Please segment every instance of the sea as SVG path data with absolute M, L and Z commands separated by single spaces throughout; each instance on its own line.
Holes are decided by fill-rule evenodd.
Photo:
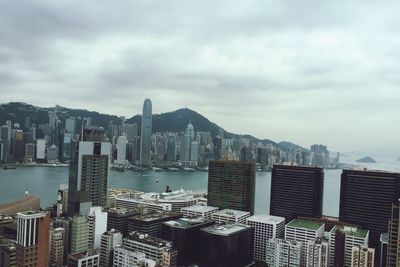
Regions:
M 56 201 L 58 188 L 62 184 L 68 184 L 69 167 L 19 167 L 16 169 L 0 170 L 0 203 L 11 202 L 23 197 L 26 190 L 28 190 L 30 194 L 39 195 L 42 208 L 49 206 Z M 109 187 L 116 188 L 127 188 L 147 192 L 163 192 L 168 184 L 174 190 L 182 189 L 197 192 L 207 192 L 208 173 L 199 171 L 192 172 L 180 171 L 168 171 L 158 172 L 150 171 L 142 173 L 129 170 L 125 172 L 121 172 L 110 170 Z M 340 178 L 342 169 L 325 169 L 324 183 L 323 214 L 329 216 L 338 216 L 339 212 Z M 271 185 L 271 172 L 257 172 L 256 181 L 255 214 L 269 214 L 270 191 Z M 370 163 L 366 164 L 356 163 L 352 157 L 345 157 L 343 163 L 360 168 L 365 168 L 373 170 L 380 170 L 396 172 L 400 172 L 400 161 L 396 159 L 377 160 L 377 163 Z

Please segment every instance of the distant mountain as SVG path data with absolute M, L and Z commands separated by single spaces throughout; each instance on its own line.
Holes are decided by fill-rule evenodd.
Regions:
M 280 146 L 291 150 L 307 150 L 307 149 L 300 146 L 296 144 L 286 141 L 282 141 L 278 143 Z
M 0 105 L 0 125 L 4 125 L 7 119 L 15 123 L 19 123 L 24 129 L 26 117 L 30 117 L 30 123 L 38 125 L 41 124 L 46 124 L 49 122 L 48 111 L 56 111 L 58 116 L 61 121 L 65 121 L 68 116 L 81 117 L 91 117 L 93 125 L 100 126 L 107 129 L 110 121 L 117 125 L 122 123 L 122 119 L 118 116 L 99 113 L 94 111 L 90 111 L 83 109 L 74 109 L 58 106 L 47 108 L 37 107 L 26 103 L 17 102 L 13 102 Z M 221 134 L 225 138 L 240 137 L 247 138 L 255 142 L 260 142 L 264 144 L 272 144 L 285 149 L 305 149 L 297 145 L 289 142 L 283 142 L 277 143 L 268 139 L 259 139 L 250 135 L 242 135 L 229 132 L 212 122 L 202 115 L 194 111 L 187 108 L 183 108 L 175 111 L 158 114 L 153 114 L 153 132 L 184 132 L 189 122 L 193 124 L 195 131 L 209 131 L 213 137 Z M 140 133 L 141 115 L 136 115 L 126 120 L 126 123 L 138 123 Z
M 374 159 L 368 156 L 361 158 L 357 160 L 356 161 L 356 162 L 361 163 L 377 163 Z

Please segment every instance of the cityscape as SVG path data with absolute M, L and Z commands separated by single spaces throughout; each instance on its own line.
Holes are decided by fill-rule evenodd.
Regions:
M 100 1 L 96 0 L 76 1 L 28 0 L 24 1 L 1 1 L 0 16 L 0 267 L 400 267 L 400 92 L 399 87 L 400 57 L 400 1 L 240 0 L 169 1 L 139 0 Z
M 5 176 L 20 168 L 69 168 L 68 184 L 60 184 L 54 204 L 41 208 L 39 195 L 30 194 L 28 187 L 22 198 L 0 205 L 1 266 L 202 266 L 206 267 L 223 266 L 398 266 L 398 234 L 400 187 L 400 173 L 371 170 L 358 166 L 339 163 L 339 153 L 330 153 L 326 145 L 314 144 L 308 149 L 295 145 L 267 144 L 250 137 L 227 134 L 221 127 L 214 137 L 211 132 L 197 131 L 190 118 L 181 132 L 153 132 L 152 100 L 144 100 L 140 123 L 127 123 L 123 117 L 117 122 L 109 121 L 106 128 L 94 124 L 91 117 L 74 117 L 56 108 L 48 111 L 48 124 L 37 124 L 28 116 L 17 122 L 6 120 L 1 129 L 0 156 Z M 144 192 L 134 188 L 109 188 L 110 172 L 130 172 L 139 174 L 166 172 L 172 175 L 179 173 L 203 172 L 208 174 L 207 191 L 203 192 L 172 188 L 168 184 L 163 192 Z M 339 217 L 323 215 L 324 173 L 330 169 L 341 169 Z M 271 186 L 269 200 L 269 214 L 255 212 L 256 173 L 271 172 Z M 363 158 L 359 162 L 368 162 L 373 159 Z

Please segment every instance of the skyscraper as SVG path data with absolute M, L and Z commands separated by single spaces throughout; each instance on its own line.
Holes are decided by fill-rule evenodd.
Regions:
M 103 131 L 100 129 L 84 129 L 83 134 L 80 141 L 76 143 L 75 152 L 71 161 L 70 166 L 68 201 L 68 214 L 71 216 L 81 211 L 81 204 L 84 202 L 91 202 L 93 206 L 100 206 L 105 207 L 107 203 L 107 193 L 110 159 L 111 144 L 107 142 L 103 142 Z
M 374 267 L 375 249 L 364 246 L 357 245 L 352 247 L 352 252 L 351 267 Z
M 392 208 L 392 213 L 391 217 L 389 221 L 388 234 L 387 259 L 386 266 L 388 267 L 392 267 L 399 266 L 400 264 L 400 235 L 399 231 L 400 213 L 400 200 L 398 200 L 397 203 L 393 203 Z
M 255 184 L 255 162 L 225 161 L 209 161 L 208 188 L 208 205 L 221 208 L 219 209 L 232 209 L 236 210 L 247 211 L 254 215 Z
M 23 267 L 28 266 L 48 266 L 49 257 L 49 234 L 50 214 L 40 211 L 28 211 L 26 212 L 17 213 L 17 241 L 16 258 L 17 266 Z
M 388 222 L 391 217 L 392 203 L 398 200 L 400 196 L 400 173 L 396 173 L 377 171 L 353 170 L 343 170 L 341 178 L 340 206 L 339 213 L 340 221 L 361 225 L 361 227 L 370 231 L 369 242 L 370 247 L 377 249 L 379 245 L 379 241 L 381 233 L 387 233 L 388 227 Z
M 304 167 L 288 165 L 274 165 L 272 171 L 270 207 L 270 215 L 285 217 L 287 223 L 288 222 L 298 217 L 298 216 L 321 217 L 322 215 L 323 194 L 324 176 L 323 168 L 313 167 Z
M 280 239 L 271 239 L 267 241 L 266 248 L 267 248 L 266 253 L 267 257 L 266 261 L 269 266 L 280 266 L 301 267 L 301 259 L 302 243 L 297 241 Z
M 140 159 L 140 164 L 144 166 L 148 166 L 150 163 L 151 140 L 152 128 L 152 104 L 150 99 L 145 99 L 143 107 L 142 120 L 141 128 Z

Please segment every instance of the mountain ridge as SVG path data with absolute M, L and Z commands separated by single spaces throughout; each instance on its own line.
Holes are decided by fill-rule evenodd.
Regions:
M 249 138 L 253 141 L 265 144 L 272 144 L 281 148 L 288 149 L 298 149 L 305 150 L 301 146 L 288 142 L 276 142 L 269 139 L 260 139 L 249 134 L 238 134 L 227 131 L 201 114 L 188 108 L 181 108 L 176 110 L 158 114 L 153 114 L 153 133 L 158 132 L 183 132 L 190 121 L 195 127 L 196 131 L 209 131 L 213 137 L 222 134 L 224 138 L 239 137 Z M 0 104 L 0 125 L 4 125 L 6 120 L 10 120 L 14 123 L 20 123 L 22 128 L 25 123 L 25 118 L 29 116 L 31 119 L 30 124 L 44 124 L 48 123 L 48 111 L 56 111 L 60 119 L 64 121 L 67 116 L 84 117 L 91 117 L 94 125 L 100 126 L 106 129 L 110 121 L 116 124 L 122 124 L 122 118 L 117 116 L 84 109 L 73 109 L 57 105 L 54 107 L 40 107 L 21 102 L 11 102 Z M 125 120 L 126 123 L 139 123 L 139 131 L 142 117 L 139 113 Z

